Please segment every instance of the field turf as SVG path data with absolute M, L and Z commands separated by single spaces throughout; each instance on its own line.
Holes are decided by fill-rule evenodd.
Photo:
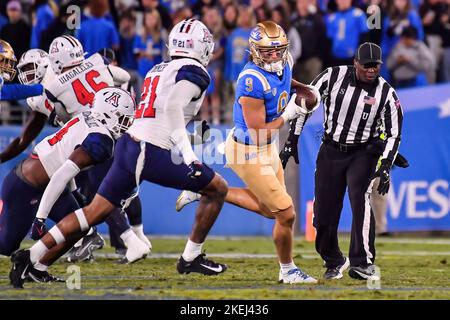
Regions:
M 26 283 L 24 290 L 12 289 L 9 284 L 8 275 L 11 264 L 8 258 L 0 256 L 0 299 L 177 299 L 332 299 L 441 299 L 450 300 L 450 238 L 377 238 L 377 263 L 381 272 L 381 282 L 369 284 L 369 290 L 367 282 L 351 279 L 346 272 L 342 280 L 326 281 L 320 280 L 319 285 L 286 285 L 278 284 L 278 265 L 272 240 L 268 237 L 234 238 L 210 238 L 204 247 L 206 254 L 214 260 L 228 264 L 229 269 L 222 275 L 210 277 L 195 274 L 179 275 L 176 270 L 176 261 L 183 249 L 185 242 L 185 238 L 151 238 L 153 249 L 151 257 L 131 265 L 120 265 L 116 263 L 117 258 L 109 246 L 97 252 L 95 261 L 76 264 L 80 267 L 81 289 L 70 290 L 65 283 L 44 284 Z M 322 265 L 322 261 L 315 251 L 313 243 L 306 242 L 303 238 L 296 238 L 294 250 L 296 264 L 313 276 L 319 279 L 325 270 Z M 49 270 L 54 274 L 67 278 L 71 275 L 66 269 L 72 265 L 61 260 Z M 344 252 L 348 252 L 348 238 L 343 237 L 341 248 Z

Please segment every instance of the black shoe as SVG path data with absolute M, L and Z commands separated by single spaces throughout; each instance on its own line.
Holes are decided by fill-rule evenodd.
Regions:
M 347 256 L 346 258 L 345 256 L 344 261 L 342 264 L 335 267 L 333 267 L 327 268 L 326 272 L 324 274 L 324 279 L 328 280 L 337 279 L 341 279 L 343 276 L 343 272 L 349 267 L 350 263 L 350 262 Z
M 68 252 L 67 257 L 67 261 L 71 263 L 75 262 L 88 261 L 93 259 L 93 252 L 100 249 L 104 247 L 105 242 L 103 238 L 97 233 L 96 229 L 92 234 L 84 237 L 80 246 L 74 247 Z
M 14 288 L 23 288 L 23 284 L 25 280 L 32 265 L 30 258 L 30 250 L 20 250 L 16 252 L 11 256 L 12 267 L 9 274 L 10 282 Z
M 185 261 L 181 255 L 177 263 L 177 269 L 180 274 L 188 274 L 192 272 L 200 273 L 206 275 L 216 275 L 225 272 L 228 267 L 224 264 L 215 263 L 214 261 L 206 259 L 206 256 L 203 252 L 192 261 L 190 262 Z
M 350 267 L 349 274 L 350 277 L 355 279 L 362 280 L 379 280 L 380 276 L 375 274 L 375 265 L 371 264 L 363 266 L 360 266 Z
M 128 248 L 115 248 L 115 253 L 121 257 L 124 257 L 126 255 L 127 249 Z
M 34 282 L 41 283 L 61 282 L 65 282 L 66 281 L 61 278 L 57 277 L 50 274 L 46 271 L 42 271 L 38 270 L 31 266 L 28 275 L 27 280 Z

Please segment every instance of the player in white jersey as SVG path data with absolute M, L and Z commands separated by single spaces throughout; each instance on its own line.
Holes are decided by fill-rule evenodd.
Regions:
M 165 149 L 171 149 L 175 146 L 172 137 L 172 119 L 173 115 L 170 105 L 164 103 L 170 97 L 172 89 L 180 80 L 186 77 L 202 86 L 208 85 L 209 77 L 203 76 L 208 74 L 204 66 L 195 60 L 187 58 L 181 58 L 167 63 L 163 63 L 156 66 L 149 71 L 144 81 L 143 86 L 142 100 L 137 109 L 135 122 L 130 128 L 129 133 L 135 137 Z M 188 102 L 183 108 L 183 119 L 185 127 L 199 111 L 205 94 L 204 90 L 201 95 Z M 162 106 L 157 108 L 157 112 L 153 106 Z M 148 130 L 149 124 L 153 130 Z
M 32 97 L 27 99 L 27 103 L 32 111 L 21 135 L 12 141 L 0 154 L 0 162 L 5 162 L 17 156 L 27 148 L 37 137 L 42 130 L 47 120 L 53 124 L 65 125 L 60 119 L 69 120 L 70 116 L 60 104 L 55 106 L 49 100 L 44 92 L 41 96 Z M 20 59 L 17 67 L 19 72 L 18 77 L 21 83 L 27 85 L 42 84 L 45 88 L 56 77 L 51 66 L 46 52 L 40 49 L 31 49 L 24 53 Z M 69 256 L 71 261 L 92 259 L 92 252 L 104 246 L 104 241 L 94 228 L 90 230 L 88 234 L 79 245 L 76 245 Z M 108 163 L 99 165 L 88 173 L 79 174 L 80 181 L 84 182 L 83 186 L 88 185 L 94 194 L 100 184 L 97 180 L 101 181 L 106 173 Z M 119 236 L 126 237 L 129 233 L 130 227 L 124 215 L 120 212 L 114 212 L 107 221 L 108 224 L 115 234 Z M 31 233 L 31 237 L 36 240 L 40 238 L 46 231 L 45 224 L 41 222 L 43 220 L 37 220 L 33 225 Z M 138 255 L 140 241 L 135 244 L 128 241 L 128 250 L 124 251 L 127 261 L 133 261 L 135 255 Z M 141 229 L 142 225 L 132 226 L 132 228 L 149 247 L 151 246 Z M 78 189 L 73 194 L 81 206 L 85 204 L 81 201 L 85 198 L 79 191 L 86 191 Z M 127 78 L 122 76 L 122 80 Z M 132 211 L 130 207 L 128 212 Z
M 112 65 L 108 59 L 97 53 L 86 59 L 82 45 L 76 38 L 69 36 L 61 36 L 54 39 L 49 48 L 49 59 L 56 76 L 46 87 L 46 94 L 54 106 L 60 120 L 66 122 L 75 115 L 90 108 L 96 92 L 108 86 L 121 86 L 130 80 L 130 75 L 122 68 Z M 105 165 L 93 167 L 93 172 L 81 174 L 77 177 L 77 184 L 80 188 L 83 195 L 90 201 L 107 171 Z M 116 211 L 107 222 L 110 227 L 114 228 L 117 234 L 125 237 L 130 226 L 125 218 L 120 212 Z M 92 256 L 84 245 L 90 245 L 92 239 L 85 238 L 89 241 L 77 243 L 75 247 L 79 250 L 69 253 L 71 262 L 90 259 Z M 133 227 L 133 229 L 146 244 L 151 247 L 150 243 L 143 233 L 142 224 Z M 36 219 L 33 225 L 33 231 L 45 227 L 41 220 Z M 95 237 L 94 241 L 101 247 L 103 241 L 99 235 L 95 232 L 92 237 Z M 134 259 L 132 250 L 126 252 L 126 262 Z M 66 113 L 67 117 L 62 116 Z
M 177 263 L 177 269 L 179 273 L 197 272 L 205 275 L 216 275 L 225 271 L 227 266 L 208 259 L 202 251 L 202 246 L 222 207 L 228 189 L 225 180 L 204 164 L 200 163 L 193 151 L 185 127 L 186 121 L 191 119 L 200 106 L 210 79 L 205 69 L 212 55 L 214 44 L 212 36 L 204 24 L 197 20 L 190 19 L 179 22 L 170 33 L 168 46 L 172 62 L 156 65 L 147 75 L 144 83 L 141 101 L 135 115 L 135 122 L 126 134 L 117 142 L 113 164 L 90 205 L 76 211 L 68 216 L 51 229 L 46 235 L 29 250 L 21 250 L 12 259 L 13 265 L 10 276 L 14 287 L 22 287 L 21 275 L 26 273 L 30 267 L 37 264 L 48 251 L 70 239 L 79 238 L 83 232 L 93 225 L 100 223 L 113 208 L 119 207 L 133 196 L 135 188 L 144 180 L 164 186 L 181 190 L 186 189 L 202 194 L 196 214 L 195 221 L 184 251 Z M 173 163 L 171 151 L 175 144 L 183 156 L 183 163 Z M 165 98 L 158 99 L 158 94 Z
M 78 113 L 87 110 L 91 107 L 94 96 L 96 92 L 106 87 L 113 86 L 119 86 L 129 81 L 130 75 L 124 70 L 116 66 L 108 65 L 102 56 L 97 53 L 85 60 L 83 46 L 76 38 L 69 36 L 61 36 L 54 39 L 49 48 L 49 57 L 53 70 L 57 76 L 46 87 L 46 93 L 51 102 L 55 104 L 55 108 L 61 107 L 72 117 Z M 62 119 L 65 123 L 68 119 Z
M 44 212 L 48 212 L 50 218 L 56 222 L 60 220 L 68 213 L 80 207 L 74 197 L 66 187 L 80 171 L 107 160 L 112 157 L 115 142 L 132 123 L 135 104 L 130 95 L 121 89 L 109 87 L 98 92 L 91 111 L 86 111 L 73 118 L 62 127 L 58 132 L 43 139 L 35 148 L 31 156 L 13 169 L 5 179 L 2 188 L 2 198 L 4 203 L 0 218 L 0 254 L 9 255 L 19 247 L 20 243 L 29 229 L 39 206 Z M 39 264 L 30 274 L 31 278 L 45 279 L 49 278 L 45 264 Z M 53 262 L 73 245 L 73 241 L 69 241 L 62 250 L 54 254 L 50 252 L 48 258 L 49 264 Z

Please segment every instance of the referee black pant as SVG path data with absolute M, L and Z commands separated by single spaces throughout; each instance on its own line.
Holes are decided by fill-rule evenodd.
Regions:
M 353 216 L 352 223 L 349 256 L 351 266 L 365 265 L 374 263 L 375 255 L 375 223 L 374 216 L 370 203 L 370 194 L 372 190 L 372 177 L 375 171 L 379 155 L 374 154 L 367 150 L 367 145 L 347 148 L 332 141 L 325 139 L 320 148 L 316 162 L 314 214 L 313 224 L 317 232 L 315 245 L 317 251 L 325 262 L 327 268 L 335 267 L 344 263 L 344 258 L 338 244 L 338 226 L 343 205 L 343 200 L 347 186 Z

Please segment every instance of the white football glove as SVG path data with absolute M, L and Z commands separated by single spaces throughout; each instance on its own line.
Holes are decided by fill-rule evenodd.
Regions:
M 284 111 L 281 116 L 286 124 L 288 121 L 298 117 L 302 114 L 307 114 L 308 112 L 306 108 L 305 99 L 301 99 L 301 104 L 300 106 L 295 103 L 295 102 L 297 95 L 298 94 L 294 93 L 288 103 Z

